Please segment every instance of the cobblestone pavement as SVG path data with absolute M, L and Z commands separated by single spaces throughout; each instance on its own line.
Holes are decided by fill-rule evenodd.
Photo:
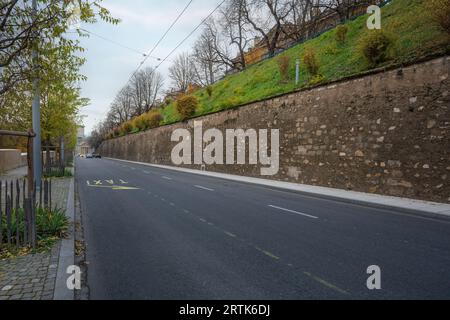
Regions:
M 10 259 L 0 260 L 0 300 L 53 300 L 54 292 L 61 243 L 59 240 L 50 252 L 36 254 Z M 69 189 L 71 179 L 52 179 L 52 201 L 54 206 L 64 209 L 67 207 L 67 200 Z
M 30 255 L 13 259 L 9 259 L 0 261 L 0 300 L 52 300 L 53 298 L 58 262 L 59 256 L 60 242 L 58 242 L 50 252 Z

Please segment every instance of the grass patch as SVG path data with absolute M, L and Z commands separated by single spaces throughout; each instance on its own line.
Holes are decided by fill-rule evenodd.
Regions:
M 53 170 L 49 173 L 47 173 L 46 174 L 45 169 L 43 173 L 44 178 L 58 178 L 73 177 L 73 175 L 72 171 L 68 169 L 62 170 L 56 169 L 58 170 Z
M 259 62 L 249 67 L 242 72 L 230 75 L 210 86 L 199 90 L 193 94 L 198 100 L 198 107 L 192 117 L 199 116 L 237 107 L 241 105 L 306 88 L 319 84 L 337 80 L 363 73 L 372 69 L 394 64 L 411 63 L 421 58 L 441 52 L 441 54 L 450 50 L 450 36 L 432 21 L 432 17 L 427 13 L 425 0 L 394 0 L 382 8 L 382 30 L 392 36 L 394 42 L 391 54 L 387 60 L 376 65 L 370 65 L 360 51 L 360 43 L 369 31 L 366 26 L 368 15 L 361 16 L 345 23 L 345 41 L 336 41 L 337 33 L 339 28 L 332 29 L 315 38 L 293 47 L 274 58 Z M 297 87 L 294 82 L 295 76 L 295 61 L 304 57 L 305 53 L 311 50 L 315 52 L 319 68 L 318 75 L 311 75 L 302 61 L 300 69 L 300 81 Z M 164 119 L 160 124 L 165 125 L 174 123 L 184 120 L 177 111 L 175 102 L 171 102 L 160 111 Z M 287 73 L 283 76 L 280 71 L 279 59 L 290 61 Z M 283 77 L 290 79 L 290 81 L 283 81 Z

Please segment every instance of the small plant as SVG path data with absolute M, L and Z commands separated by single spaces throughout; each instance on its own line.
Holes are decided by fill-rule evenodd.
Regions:
M 120 136 L 121 132 L 120 128 L 114 128 L 113 131 L 113 137 L 117 137 Z
M 313 86 L 321 83 L 324 81 L 325 81 L 325 77 L 323 75 L 319 74 L 318 74 L 313 77 L 312 78 L 309 83 L 309 85 Z
M 36 225 L 38 238 L 40 239 L 48 237 L 56 237 L 61 238 L 65 236 L 67 232 L 68 228 L 68 222 L 67 218 L 65 214 L 62 210 L 58 209 L 54 209 L 50 210 L 41 208 L 37 208 Z
M 311 77 L 312 77 L 316 76 L 319 72 L 319 63 L 316 56 L 314 49 L 307 49 L 303 56 L 303 62 L 306 67 L 307 70 Z
M 197 109 L 198 105 L 198 101 L 196 97 L 191 95 L 185 95 L 181 97 L 176 101 L 176 108 L 178 112 L 184 120 L 194 115 Z
M 290 57 L 286 55 L 284 55 L 277 59 L 277 61 L 281 77 L 281 81 L 286 83 L 287 82 L 289 81 L 289 75 Z
M 370 66 L 370 67 L 374 67 L 380 63 L 384 62 L 388 59 L 390 50 L 393 45 L 393 41 L 391 37 L 386 34 L 383 30 L 370 30 L 365 37 L 362 38 L 360 44 L 360 50 L 362 54 Z
M 433 20 L 441 29 L 450 34 L 450 2 L 447 0 L 430 0 L 426 1 L 426 10 L 431 13 L 431 16 Z
M 347 25 L 338 25 L 336 28 L 336 34 L 335 32 L 336 41 L 341 44 L 345 43 L 349 29 Z
M 209 97 L 211 98 L 213 93 L 213 89 L 211 85 L 210 85 L 206 87 L 206 91 Z

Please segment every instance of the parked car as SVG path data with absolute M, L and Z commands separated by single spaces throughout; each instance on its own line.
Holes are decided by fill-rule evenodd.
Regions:
M 102 158 L 100 154 L 93 154 L 93 158 L 100 159 Z
M 88 159 L 93 159 L 94 158 L 92 154 L 87 154 L 86 157 Z

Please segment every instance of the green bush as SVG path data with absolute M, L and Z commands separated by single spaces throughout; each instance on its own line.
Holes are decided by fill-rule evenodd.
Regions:
M 189 95 L 185 95 L 181 97 L 176 101 L 176 107 L 177 111 L 184 120 L 194 115 L 198 107 L 198 100 L 195 96 Z
M 393 39 L 389 36 L 382 30 L 371 30 L 360 40 L 360 50 L 362 54 L 368 63 L 370 67 L 374 67 L 379 64 L 387 60 L 390 54 L 390 50 L 393 46 Z
M 289 56 L 285 55 L 283 55 L 277 59 L 277 62 L 282 82 L 288 82 L 289 80 L 289 74 L 290 60 L 291 60 Z
M 307 49 L 303 56 L 303 62 L 306 67 L 308 73 L 313 77 L 317 75 L 319 71 L 319 63 L 314 49 Z
M 336 34 L 335 32 L 336 41 L 341 44 L 346 42 L 346 40 L 349 29 L 347 25 L 338 25 L 336 28 Z

